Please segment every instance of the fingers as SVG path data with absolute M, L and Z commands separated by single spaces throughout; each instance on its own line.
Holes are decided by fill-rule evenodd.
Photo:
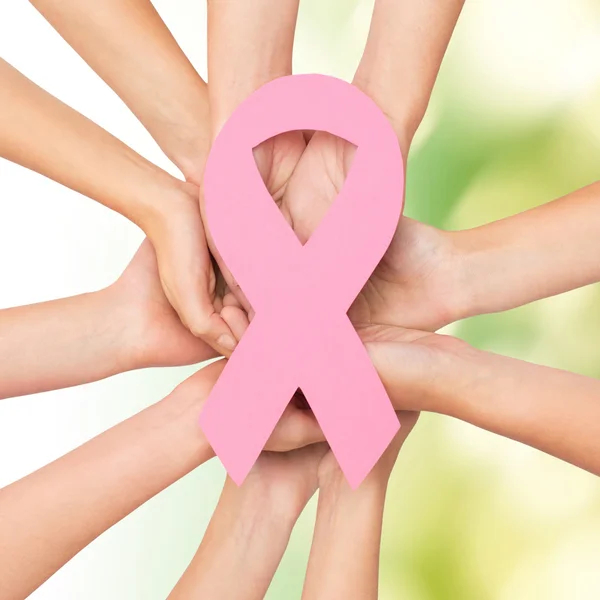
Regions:
M 224 368 L 226 364 L 226 360 L 218 360 L 200 369 L 194 374 L 179 384 L 172 393 L 175 395 L 187 395 L 191 401 L 196 402 L 200 399 L 202 405 L 206 399 Z
M 237 344 L 232 331 L 215 308 L 215 298 L 216 278 L 205 236 L 197 197 L 190 196 L 185 200 L 172 204 L 162 220 L 148 233 L 156 253 L 161 281 L 165 294 L 182 321 L 193 334 L 201 338 L 223 355 L 229 356 Z
M 221 316 L 232 332 L 236 340 L 239 341 L 242 337 L 249 325 L 249 320 L 248 316 L 244 310 L 238 306 L 228 305 L 221 310 Z
M 365 347 L 389 395 L 396 410 L 427 411 L 446 413 L 452 408 L 451 404 L 461 398 L 468 383 L 468 365 L 477 359 L 479 353 L 466 343 L 451 336 L 406 330 L 392 327 L 381 327 L 361 336 L 366 342 Z
M 325 441 L 324 435 L 312 411 L 298 409 L 293 404 L 289 404 L 268 441 L 264 449 L 268 450 L 282 452 L 304 447 L 316 443 Z
M 210 289 L 210 275 L 201 269 L 195 276 L 193 270 L 186 270 L 185 266 L 168 253 L 159 257 L 159 264 L 161 280 L 165 294 L 186 327 L 196 336 L 201 338 L 223 355 L 229 356 L 235 348 L 236 340 L 231 330 L 222 318 L 216 311 L 212 301 Z

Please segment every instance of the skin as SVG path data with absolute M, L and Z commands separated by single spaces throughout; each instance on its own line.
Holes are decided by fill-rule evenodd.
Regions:
M 408 0 L 377 0 L 366 47 L 353 83 L 374 99 L 387 115 L 397 134 L 404 156 L 408 156 L 411 140 L 425 112 L 442 59 L 463 4 L 463 0 L 425 1 L 416 6 Z M 213 0 L 209 4 L 209 72 L 212 127 L 215 134 L 238 104 L 261 85 L 277 77 L 291 74 L 293 37 L 298 4 L 295 0 L 279 1 L 275 11 L 272 3 L 265 1 L 250 4 L 235 0 L 224 2 Z M 345 141 L 324 132 L 312 134 L 293 132 L 268 140 L 255 150 L 256 161 L 267 188 L 302 242 L 308 239 L 339 192 L 352 162 L 354 147 Z M 440 287 L 457 285 L 451 246 L 445 235 L 419 223 L 403 219 L 388 253 L 351 310 L 350 315 L 356 325 L 379 322 L 382 302 L 394 306 L 399 302 L 413 307 L 423 303 L 423 281 L 437 256 L 445 259 L 440 270 Z M 232 294 L 225 298 L 223 316 L 235 333 L 244 330 L 247 311 L 252 318 L 251 306 L 230 276 Z M 451 318 L 453 308 L 439 307 L 436 318 L 432 320 L 426 307 L 405 326 L 435 329 Z M 214 253 L 221 270 L 225 268 L 219 256 Z
M 376 324 L 433 331 L 445 325 L 464 318 L 503 311 L 600 281 L 600 267 L 595 259 L 600 249 L 600 218 L 597 207 L 600 196 L 600 183 L 596 183 L 549 203 L 507 218 L 469 230 L 454 232 L 441 231 L 406 218 L 401 219 L 397 234 L 379 266 L 349 313 L 358 328 Z
M 591 378 L 474 349 L 464 342 L 448 336 L 382 326 L 372 326 L 361 331 L 363 339 L 396 409 L 415 411 L 423 410 L 448 415 L 531 446 L 600 476 L 600 382 Z
M 262 85 L 276 78 L 292 74 L 292 53 L 299 0 L 282 0 L 274 3 L 269 0 L 260 0 L 249 3 L 242 0 L 208 0 L 208 53 L 209 93 L 211 113 L 211 130 L 213 139 L 237 106 L 248 96 Z M 254 150 L 257 166 L 270 193 L 280 206 L 286 186 L 307 145 L 302 132 L 289 132 L 265 141 Z M 229 307 L 223 313 L 223 317 L 235 332 L 236 328 L 244 327 L 247 312 L 252 315 L 251 306 L 224 263 L 210 235 L 207 231 L 209 245 L 232 293 L 225 296 L 224 305 Z M 244 310 L 235 310 L 241 306 Z
M 318 484 L 317 466 L 326 449 L 325 444 L 318 444 L 283 454 L 263 452 L 245 482 L 239 488 L 228 477 L 217 507 L 199 549 L 170 596 L 168 600 L 183 600 L 197 598 L 228 600 L 256 600 L 263 599 L 286 548 L 294 525 L 306 503 L 315 492 Z
M 596 207 L 600 191 L 598 182 L 544 206 L 464 232 L 445 232 L 403 217 L 387 253 L 348 313 L 357 328 L 382 325 L 432 331 L 462 318 L 509 309 L 600 280 L 600 268 L 594 257 L 599 253 L 600 223 Z M 405 157 L 424 114 L 446 48 L 463 4 L 462 0 L 414 3 L 402 0 L 377 0 L 366 47 L 353 83 L 375 99 L 392 123 Z M 267 185 L 301 241 L 306 242 L 341 189 L 352 160 L 354 148 L 339 138 L 317 131 L 292 170 L 299 153 L 296 144 L 291 150 L 276 138 L 268 143 L 278 149 L 269 163 L 269 155 L 256 156 Z M 211 65 L 218 81 L 210 102 L 219 116 L 217 127 L 242 99 L 268 80 L 290 72 L 291 26 L 280 30 L 277 38 L 259 54 L 244 53 L 246 39 L 253 47 L 258 43 L 260 27 L 275 27 L 267 10 L 243 13 L 236 19 L 236 2 L 213 2 L 213 44 L 209 46 Z M 223 314 L 237 336 L 244 328 L 245 316 L 229 298 L 230 306 Z M 291 24 L 296 2 L 282 2 L 279 10 L 288 10 L 287 22 Z M 247 71 L 239 68 L 241 60 L 252 65 Z M 261 168 L 261 158 L 270 166 Z
M 379 558 L 384 510 L 388 481 L 400 450 L 417 421 L 418 413 L 400 412 L 399 416 L 402 427 L 378 463 L 357 490 L 352 490 L 348 485 L 332 453 L 328 452 L 319 465 L 319 498 L 316 522 L 302 598 L 306 600 L 336 598 L 364 600 L 378 599 Z
M 205 536 L 195 556 L 170 596 L 170 600 L 185 600 L 199 597 L 238 600 L 257 600 L 264 597 L 289 540 L 293 527 L 309 499 L 319 489 L 319 509 L 303 598 L 327 598 L 336 597 L 368 599 L 377 597 L 377 586 L 381 527 L 387 482 L 399 450 L 415 423 L 418 415 L 405 413 L 401 417 L 404 426 L 377 465 L 356 491 L 351 490 L 327 445 L 322 443 L 285 453 L 263 452 L 243 485 L 239 487 L 227 479 L 218 505 Z M 335 570 L 338 563 L 346 566 L 341 572 Z M 352 566 L 352 574 L 348 574 L 348 565 Z
M 187 327 L 196 335 L 203 338 L 222 354 L 230 354 L 235 345 L 231 332 L 219 313 L 222 304 L 216 294 L 216 279 L 206 242 L 199 206 L 199 190 L 196 185 L 178 180 L 146 160 L 101 128 L 44 91 L 5 62 L 0 60 L 0 124 L 3 134 L 0 143 L 0 156 L 29 168 L 81 193 L 120 213 L 140 227 L 151 241 L 157 255 L 161 282 L 166 295 Z
M 151 243 L 146 239 L 119 280 L 109 287 L 96 292 L 58 300 L 0 311 L 0 363 L 0 398 L 12 397 L 68 387 L 98 380 L 125 371 L 154 366 L 171 366 L 198 363 L 217 356 L 213 349 L 186 329 L 169 303 L 161 286 L 156 258 Z M 16 344 L 28 351 L 13 352 Z
M 190 181 L 199 186 L 210 143 L 208 91 L 206 84 L 195 70 L 149 0 L 105 0 L 101 3 L 90 0 L 30 0 L 32 4 L 69 44 L 118 95 L 146 128 L 163 151 Z
M 293 40 L 299 0 L 244 2 L 240 0 L 209 0 L 208 9 L 210 91 L 194 71 L 148 0 L 89 2 L 34 0 L 33 4 L 127 103 L 189 180 L 199 182 L 201 175 L 188 165 L 202 165 L 209 142 L 238 104 L 263 83 L 291 73 Z M 599 280 L 595 262 L 597 221 L 590 209 L 599 189 L 594 185 L 549 206 L 466 232 L 444 232 L 405 218 L 401 219 L 396 236 L 385 257 L 349 313 L 356 325 L 383 324 L 432 331 L 460 318 L 502 310 Z M 353 82 L 375 100 L 390 119 L 406 158 L 415 132 L 422 120 L 443 57 L 464 0 L 413 2 L 406 0 L 376 0 L 367 43 Z M 255 152 L 258 166 L 267 187 L 302 241 L 308 239 L 341 187 L 351 163 L 353 148 L 343 141 L 323 133 L 315 134 L 306 148 L 306 136 L 292 132 L 265 142 Z M 251 313 L 251 308 L 212 245 L 212 249 L 234 294 L 225 296 L 223 317 L 233 330 L 243 329 L 247 320 L 240 306 Z M 569 230 L 581 231 L 585 239 L 577 248 L 550 261 L 551 247 L 563 247 Z M 211 279 L 211 267 L 196 269 L 196 280 Z M 514 276 L 514 285 L 508 285 L 506 276 Z M 156 65 L 169 65 L 168 69 L 156 69 Z M 568 218 L 571 227 L 560 226 Z
M 501 310 L 598 280 L 597 266 L 589 257 L 595 254 L 598 222 L 590 210 L 599 190 L 595 185 L 566 199 L 504 221 L 459 234 L 447 234 L 403 218 L 393 245 L 351 312 L 397 409 L 438 411 L 523 442 L 599 474 L 600 464 L 597 459 L 599 383 L 587 378 L 477 351 L 452 338 L 403 329 L 399 325 L 433 330 L 459 316 Z M 405 2 L 377 0 L 369 44 L 354 82 L 374 97 L 390 118 L 405 154 L 422 117 L 444 50 L 463 3 L 425 3 L 416 11 Z M 304 597 L 339 594 L 346 598 L 376 597 L 377 560 L 383 499 L 374 486 L 368 496 L 343 495 L 333 481 L 330 453 L 318 446 L 308 449 L 282 456 L 263 455 L 256 467 L 258 473 L 278 471 L 277 480 L 300 464 L 318 460 L 316 483 L 322 496 Z M 220 509 L 199 553 L 173 594 L 198 592 L 219 597 L 242 597 L 232 589 L 238 582 L 210 580 L 215 574 L 239 570 L 256 583 L 243 589 L 261 598 L 284 549 L 293 519 L 276 511 L 280 502 L 258 507 L 255 498 L 264 498 L 263 481 L 258 494 L 250 485 L 249 497 L 226 484 Z M 301 239 L 308 237 L 339 190 L 352 160 L 352 147 L 326 134 L 315 134 L 305 148 L 306 137 L 295 134 L 281 141 L 273 140 L 257 150 L 257 164 L 269 188 Z M 549 257 L 566 230 L 582 232 L 577 249 L 569 248 L 550 264 Z M 279 59 L 263 71 L 249 67 L 250 76 L 263 83 L 273 73 L 285 74 L 287 62 Z M 411 86 L 411 95 L 396 103 L 403 90 L 383 86 L 408 80 L 416 72 L 424 73 L 421 85 Z M 231 330 L 242 335 L 245 323 L 236 322 L 238 305 L 231 301 Z M 437 44 L 428 50 L 419 27 L 426 21 Z M 405 36 L 390 35 L 392 14 L 405 25 Z M 339 577 L 341 570 L 334 567 L 359 558 L 348 576 Z M 232 530 L 245 554 L 235 554 L 237 545 L 226 544 Z M 244 86 L 235 81 L 231 96 L 243 98 Z M 261 573 L 253 573 L 250 556 L 260 557 Z M 213 131 L 218 131 L 225 112 L 216 112 Z M 317 209 L 304 203 L 314 188 Z M 438 306 L 418 301 L 426 297 L 442 298 Z M 357 537 L 365 542 L 356 549 L 349 543 Z M 403 56 L 403 64 L 381 58 Z M 265 544 L 266 537 L 276 537 L 281 541 Z M 276 18 L 289 23 L 285 12 Z M 222 47 L 232 49 L 215 34 Z M 461 285 L 473 279 L 473 288 Z M 408 311 L 397 310 L 406 303 Z
M 600 281 L 600 267 L 594 257 L 600 250 L 600 216 L 597 211 L 600 200 L 600 182 L 596 182 L 564 197 L 527 211 L 480 227 L 452 235 L 455 251 L 461 258 L 460 278 L 462 290 L 457 317 L 465 317 L 486 313 L 503 311 Z
M 102 533 L 158 493 L 212 457 L 213 453 L 197 422 L 205 399 L 225 364 L 221 361 L 210 365 L 192 376 L 161 401 L 88 442 L 79 448 L 28 476 L 0 490 L 0 596 L 5 600 L 21 600 L 27 597 L 64 564 Z M 310 414 L 289 406 L 272 435 L 267 446 L 271 451 L 285 451 L 323 440 L 318 426 Z

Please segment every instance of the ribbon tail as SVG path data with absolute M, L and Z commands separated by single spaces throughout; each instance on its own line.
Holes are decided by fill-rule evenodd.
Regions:
M 288 351 L 281 350 L 281 343 L 270 342 L 279 338 L 273 336 L 271 331 L 277 324 L 272 325 L 257 314 L 250 325 L 213 388 L 200 415 L 200 425 L 213 449 L 236 484 L 241 485 L 259 456 L 297 387 L 297 371 L 293 373 Z
M 386 391 L 361 341 L 346 315 L 338 317 L 329 316 L 324 319 L 319 330 L 320 342 L 313 347 L 310 362 L 304 371 L 300 385 L 350 486 L 355 490 L 376 464 L 400 428 L 400 424 Z

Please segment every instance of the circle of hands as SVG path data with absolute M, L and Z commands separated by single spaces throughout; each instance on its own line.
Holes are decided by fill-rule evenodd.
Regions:
M 8 64 L 0 61 L 1 156 L 37 171 L 123 214 L 142 229 L 147 237 L 117 282 L 99 292 L 39 305 L 10 309 L 0 318 L 15 346 L 35 329 L 42 338 L 30 344 L 48 349 L 3 357 L 0 397 L 16 396 L 98 380 L 131 369 L 194 364 L 233 353 L 253 317 L 252 308 L 222 261 L 203 223 L 202 173 L 212 140 L 237 105 L 265 82 L 290 73 L 297 6 L 294 2 L 209 2 L 209 86 L 203 83 L 148 0 L 92 3 L 33 1 L 39 11 L 121 97 L 183 174 L 185 181 L 174 178 L 32 83 Z M 290 402 L 247 480 L 239 488 L 227 479 L 219 504 L 196 556 L 173 591 L 172 598 L 263 598 L 297 519 L 316 489 L 320 490 L 317 519 L 304 592 L 306 598 L 376 598 L 381 523 L 388 481 L 399 452 L 422 410 L 448 414 L 531 445 L 597 473 L 599 459 L 581 450 L 593 435 L 578 422 L 565 425 L 560 391 L 579 389 L 581 422 L 591 423 L 593 410 L 584 394 L 597 394 L 591 380 L 478 351 L 460 340 L 434 331 L 466 316 L 503 310 L 597 280 L 588 268 L 548 282 L 544 272 L 543 243 L 515 254 L 523 229 L 536 219 L 541 230 L 564 218 L 571 203 L 582 209 L 598 190 L 592 186 L 544 208 L 470 231 L 449 233 L 402 216 L 388 250 L 348 313 L 387 389 L 403 427 L 358 491 L 350 490 L 306 401 L 298 394 Z M 219 360 L 201 368 L 163 400 L 41 470 L 3 489 L 0 499 L 0 583 L 1 598 L 24 598 L 98 535 L 154 495 L 214 455 L 197 424 L 202 405 L 225 363 Z M 366 48 L 353 82 L 376 101 L 390 119 L 405 157 L 425 110 L 443 56 L 463 2 L 423 3 L 423 8 L 377 1 Z M 290 132 L 270 139 L 254 149 L 257 167 L 270 193 L 302 244 L 311 236 L 343 185 L 356 148 L 325 132 Z M 429 26 L 416 40 L 407 35 L 420 20 Z M 412 82 L 410 92 L 395 80 Z

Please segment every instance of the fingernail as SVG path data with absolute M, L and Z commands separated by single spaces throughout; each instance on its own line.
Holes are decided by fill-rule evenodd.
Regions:
M 236 346 L 236 341 L 231 335 L 227 334 L 222 334 L 217 340 L 217 344 L 223 348 L 230 351 L 234 350 Z

